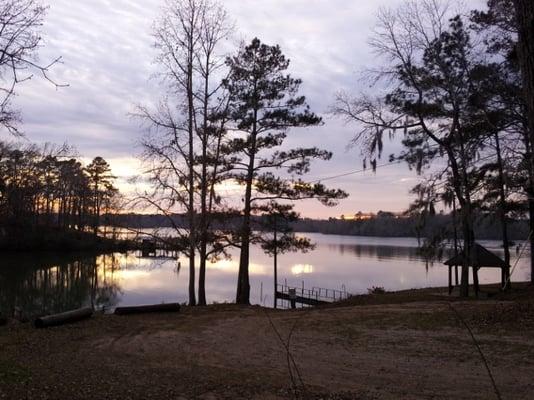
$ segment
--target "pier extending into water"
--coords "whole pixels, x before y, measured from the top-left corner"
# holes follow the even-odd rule
[[[141,253],[141,257],[146,258],[173,259],[179,259],[180,252],[177,248],[177,246],[173,244],[168,241],[159,241],[155,239],[151,238],[142,238],[140,241]]]
[[[312,289],[307,289],[303,287],[294,287],[283,284],[277,284],[276,296],[276,300],[282,300],[282,308],[296,308],[298,303],[302,306],[317,306],[326,304],[347,299],[352,295],[344,290],[329,289],[317,287],[312,287]]]

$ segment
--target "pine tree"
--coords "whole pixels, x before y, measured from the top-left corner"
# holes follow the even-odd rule
[[[229,119],[234,125],[236,136],[228,145],[226,151],[232,154],[234,167],[233,179],[244,187],[242,222],[238,235],[240,244],[240,258],[236,302],[242,304],[248,304],[250,295],[249,270],[249,251],[251,243],[255,242],[252,226],[252,214],[266,214],[279,211],[278,201],[291,202],[308,198],[316,198],[328,205],[334,204],[334,200],[347,196],[343,191],[326,189],[323,185],[304,182],[299,177],[309,171],[312,159],[328,160],[333,156],[330,152],[316,148],[299,148],[288,150],[280,149],[291,128],[314,126],[321,124],[321,118],[311,111],[304,96],[298,95],[301,80],[292,78],[287,72],[289,61],[283,54],[279,46],[268,46],[255,37],[249,45],[241,49],[237,55],[226,60],[230,71],[227,79],[223,83],[229,95]],[[284,170],[285,177],[276,173]]]
[[[98,232],[98,229],[100,225],[101,209],[105,201],[113,196],[118,191],[113,185],[113,181],[117,178],[112,175],[110,165],[101,157],[95,157],[91,163],[85,168],[88,175],[91,189],[93,212],[93,228],[95,236]]]

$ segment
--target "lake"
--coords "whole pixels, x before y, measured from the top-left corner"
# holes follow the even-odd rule
[[[94,255],[90,254],[71,254],[60,257],[54,254],[17,254],[3,255],[0,264],[0,311],[9,315],[16,306],[28,315],[57,312],[91,304],[109,309],[119,305],[133,305],[168,302],[187,302],[188,266],[185,257],[180,259],[181,269],[176,260],[143,258],[139,253],[132,252],[127,254]],[[417,240],[413,238],[382,238],[313,234],[303,234],[316,243],[316,249],[308,253],[290,253],[279,256],[279,283],[306,288],[318,287],[341,290],[354,294],[366,293],[368,288],[378,286],[391,290],[443,286],[447,286],[447,268],[440,263],[428,264],[417,252]],[[238,266],[238,251],[234,250],[232,260],[224,260],[208,265],[206,288],[208,303],[234,301]],[[250,274],[251,282],[251,303],[269,306],[273,305],[273,259],[262,253],[261,249],[255,247],[251,252]],[[527,250],[517,264],[512,280],[523,281],[530,279],[529,254]],[[480,279],[482,284],[500,281],[500,270],[485,269],[480,272]],[[479,242],[502,257],[502,250],[498,241]],[[516,261],[517,253],[512,249],[512,266]]]

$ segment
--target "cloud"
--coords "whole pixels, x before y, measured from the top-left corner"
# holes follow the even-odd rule
[[[132,175],[138,172],[135,157],[141,152],[137,144],[144,133],[138,122],[129,116],[136,104],[155,104],[163,91],[152,77],[157,71],[151,28],[161,9],[162,0],[50,0],[50,7],[43,31],[45,46],[41,49],[40,58],[44,63],[58,56],[63,56],[63,64],[55,67],[52,74],[57,81],[68,83],[70,87],[58,90],[43,80],[33,79],[19,90],[16,102],[23,112],[24,130],[29,141],[67,143],[77,146],[79,153],[89,159],[99,155],[105,157],[121,176]],[[257,37],[270,44],[278,43],[287,57],[291,59],[291,73],[303,79],[302,91],[315,111],[324,115],[339,89],[355,89],[364,83],[357,81],[358,71],[376,62],[366,43],[374,23],[374,16],[380,6],[395,6],[403,0],[357,1],[335,0],[225,0],[224,4],[239,29],[232,43]],[[358,210],[401,209],[407,206],[409,199],[407,192],[412,182],[405,180],[413,177],[413,173],[404,168],[382,169],[376,174],[349,177],[329,182],[350,192],[352,196],[334,210],[306,203],[300,207],[305,214],[319,216],[346,214]],[[354,127],[327,116],[323,127],[292,130],[286,144],[294,146],[318,146],[335,152],[331,162],[319,162],[313,166],[311,177],[331,175],[361,168],[362,162],[358,149],[347,150],[347,145],[354,133]],[[400,147],[398,142],[386,145],[385,155],[397,151]]]

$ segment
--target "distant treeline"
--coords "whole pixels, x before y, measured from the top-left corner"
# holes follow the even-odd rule
[[[452,238],[454,230],[453,217],[449,214],[437,214],[426,218],[423,225],[420,216],[412,216],[400,218],[384,213],[383,214],[366,220],[318,219],[304,218],[290,224],[293,231],[316,233],[359,236],[394,237],[414,237],[429,238],[439,234]],[[172,222],[166,216],[156,215],[123,214],[105,217],[115,225],[139,229],[160,228],[171,227],[173,223],[182,228],[187,228],[187,216],[178,214],[172,218]],[[475,220],[475,232],[477,239],[488,239],[501,240],[501,228],[495,216],[480,213]],[[528,220],[510,220],[510,235],[512,240],[525,240],[528,235]],[[256,228],[264,225],[256,217]]]
[[[29,249],[49,249],[89,248],[101,246],[91,236],[96,236],[98,227],[106,222],[100,219],[101,214],[115,211],[118,198],[118,190],[112,185],[115,178],[112,174],[108,163],[102,157],[97,157],[89,164],[84,166],[81,161],[71,155],[70,149],[65,147],[25,145],[0,142],[0,249],[10,250]]]
[[[362,236],[391,237],[413,237],[430,238],[440,234],[444,237],[452,238],[453,224],[452,216],[439,214],[427,218],[423,227],[420,223],[420,218],[416,216],[403,218],[387,217],[377,217],[366,220],[345,220],[333,219],[325,220],[303,219],[294,224],[294,230],[301,232],[316,232],[326,234],[332,234]],[[502,240],[501,228],[496,218],[488,216],[478,216],[474,225],[475,237],[482,240],[489,239]],[[528,220],[518,220],[510,222],[510,231],[509,235],[512,240],[525,240],[528,236]]]

